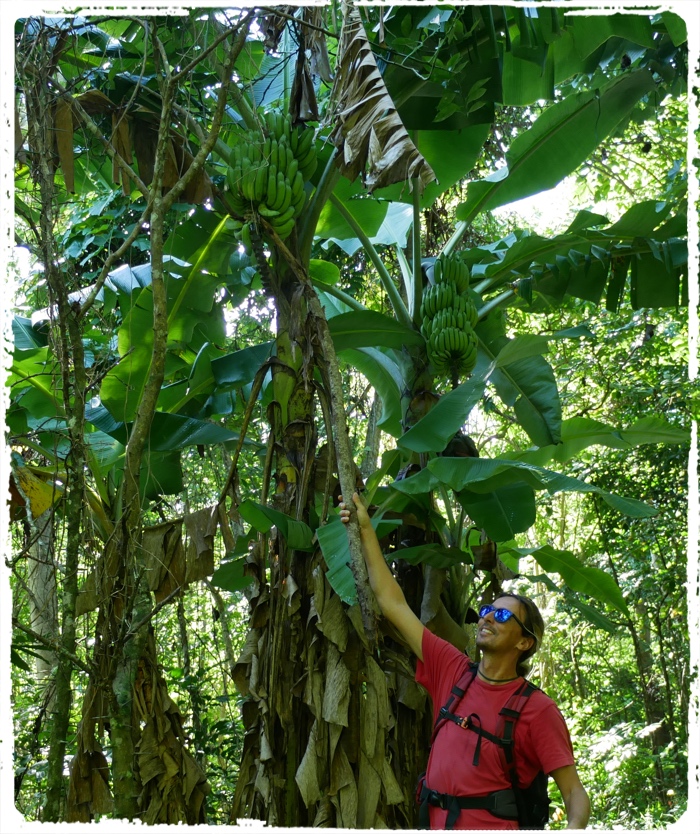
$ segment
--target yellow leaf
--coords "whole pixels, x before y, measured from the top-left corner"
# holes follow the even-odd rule
[[[34,519],[40,516],[57,502],[62,494],[62,490],[52,484],[47,484],[31,472],[30,468],[25,466],[19,466],[12,469],[16,485],[25,499]]]

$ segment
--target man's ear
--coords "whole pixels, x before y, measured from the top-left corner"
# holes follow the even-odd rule
[[[535,639],[530,636],[524,635],[519,642],[516,647],[519,648],[522,652],[526,651],[532,647],[535,643]]]

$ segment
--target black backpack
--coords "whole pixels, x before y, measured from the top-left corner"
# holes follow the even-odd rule
[[[549,777],[543,772],[539,772],[528,787],[524,788],[519,785],[515,766],[514,749],[514,733],[515,725],[531,694],[540,688],[526,680],[508,700],[500,712],[501,719],[495,735],[482,729],[475,714],[465,717],[458,716],[450,711],[453,701],[462,699],[477,674],[478,663],[470,663],[466,671],[452,689],[446,704],[440,710],[432,733],[431,744],[445,721],[450,720],[462,727],[476,732],[479,736],[472,764],[478,765],[481,741],[484,736],[497,745],[501,750],[504,766],[511,783],[511,789],[500,791],[481,797],[457,797],[430,790],[425,784],[425,774],[421,774],[416,798],[421,805],[419,816],[421,828],[429,828],[428,804],[432,804],[448,810],[446,828],[452,828],[461,810],[465,808],[479,808],[488,810],[497,817],[518,820],[519,828],[541,830],[549,820],[550,804],[547,787]]]

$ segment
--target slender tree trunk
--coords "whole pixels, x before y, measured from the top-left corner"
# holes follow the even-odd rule
[[[47,510],[36,519],[31,519],[29,525],[31,541],[29,549],[27,584],[29,592],[30,618],[31,628],[37,633],[53,642],[59,642],[58,606],[56,576],[56,568],[54,560],[54,515],[52,510]],[[37,679],[40,684],[47,683],[52,671],[57,664],[57,653],[47,648],[38,650],[35,663]],[[50,710],[53,706],[53,696],[47,705]]]
[[[34,72],[25,76],[25,87],[28,121],[28,135],[35,175],[39,187],[41,208],[39,245],[51,298],[57,312],[57,319],[51,328],[60,363],[60,387],[63,399],[70,450],[66,460],[67,479],[64,502],[66,529],[61,609],[61,646],[66,652],[60,654],[56,668],[55,700],[53,705],[47,771],[47,792],[43,819],[53,822],[60,819],[65,786],[64,767],[72,698],[71,680],[73,668],[69,655],[75,654],[76,638],[75,609],[78,587],[78,570],[83,539],[84,456],[83,433],[86,382],[81,334],[76,318],[76,311],[69,303],[66,276],[60,269],[54,236],[56,217],[55,191],[51,163],[54,153],[52,107],[54,101],[48,86],[53,55],[51,41],[46,32],[38,36],[34,57]]]

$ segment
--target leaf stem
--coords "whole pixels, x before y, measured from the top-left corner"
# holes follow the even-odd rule
[[[484,306],[479,309],[479,320],[484,319],[491,311],[511,298],[515,296],[515,293],[513,289],[509,289],[487,302]]]
[[[413,202],[412,252],[413,263],[411,292],[406,294],[409,299],[409,311],[413,318],[413,322],[418,326],[420,322],[419,318],[422,289],[421,248],[421,227],[419,179],[413,179]],[[417,143],[417,137],[414,138]]]
[[[411,317],[386,267],[380,258],[376,249],[356,219],[339,198],[331,193],[329,200],[354,231],[378,273],[380,281],[388,296],[398,320],[408,326],[412,326]]]
[[[347,293],[334,286],[312,278],[311,281],[314,287],[317,291],[320,290],[336,298],[346,304],[354,310],[359,311],[365,311],[367,308]]]

